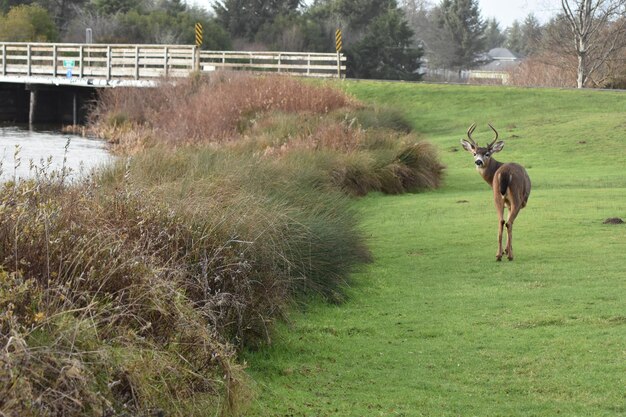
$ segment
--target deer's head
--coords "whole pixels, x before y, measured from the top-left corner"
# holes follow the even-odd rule
[[[498,133],[494,127],[489,123],[489,127],[495,132],[495,136],[491,142],[485,147],[481,147],[472,139],[471,135],[476,128],[476,124],[474,123],[469,128],[467,132],[467,139],[461,139],[461,143],[464,149],[472,154],[477,168],[483,168],[489,164],[490,159],[493,154],[502,150],[504,145],[504,141],[497,141],[498,137]]]

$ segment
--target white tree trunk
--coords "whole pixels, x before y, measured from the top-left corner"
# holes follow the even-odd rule
[[[577,88],[583,88],[586,79],[585,68],[585,55],[579,53],[578,56],[577,80]]]

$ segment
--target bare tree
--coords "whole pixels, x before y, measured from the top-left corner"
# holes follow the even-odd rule
[[[601,67],[617,52],[626,45],[626,18],[624,18],[626,5],[626,0],[560,0],[565,18],[569,24],[573,36],[575,52],[578,60],[577,79],[577,88],[583,88],[587,80],[597,69]]]
[[[415,29],[420,23],[427,11],[432,8],[430,0],[400,0],[399,3],[400,6],[404,12],[407,21],[412,29]]]

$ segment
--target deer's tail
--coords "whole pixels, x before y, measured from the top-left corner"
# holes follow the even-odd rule
[[[504,196],[506,193],[510,182],[511,182],[512,178],[512,174],[506,174],[504,175],[500,174],[500,185],[499,190],[501,195]]]

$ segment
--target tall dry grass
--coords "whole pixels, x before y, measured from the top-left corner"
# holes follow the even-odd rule
[[[216,146],[246,155],[262,155],[267,158],[284,159],[292,153],[307,154],[314,160],[334,159],[320,168],[328,173],[326,178],[350,194],[363,195],[371,191],[396,193],[417,191],[436,187],[440,184],[444,167],[439,163],[435,150],[426,144],[415,145],[420,141],[400,111],[389,108],[368,108],[330,85],[302,81],[291,77],[274,75],[254,76],[238,73],[218,73],[209,76],[191,79],[153,89],[113,89],[104,91],[92,115],[91,129],[113,142],[118,152],[131,153],[158,145],[177,146],[193,144]],[[423,152],[419,158],[407,159],[401,155]]]
[[[220,304],[219,295],[207,293],[200,297],[192,290],[197,284],[197,277],[189,272],[196,267],[198,251],[214,258],[224,272],[235,270],[242,261],[235,262],[220,255],[228,244],[206,233],[207,228],[190,223],[161,203],[129,187],[105,189],[96,180],[68,186],[59,175],[4,185],[0,191],[0,260],[0,413],[11,416],[91,416],[144,415],[153,411],[173,415],[195,415],[208,409],[226,413],[234,410],[242,400],[243,373],[234,360],[235,350],[220,334],[219,323],[205,310],[197,308],[198,303]],[[196,397],[197,403],[187,401]]]
[[[272,342],[274,322],[285,318],[290,308],[315,296],[334,303],[343,301],[352,271],[371,259],[348,195],[363,195],[371,191],[398,193],[438,187],[443,169],[432,146],[419,141],[399,112],[391,109],[369,109],[329,86],[282,77],[254,77],[237,74],[218,74],[151,89],[133,90],[115,89],[104,92],[92,115],[92,129],[108,134],[119,153],[133,154],[89,177],[69,184],[65,170],[52,174],[40,169],[32,180],[6,182],[0,189],[0,416],[140,416],[241,415],[249,396],[245,373],[237,361],[238,349]]]
[[[286,316],[288,309],[305,295],[316,294],[333,302],[342,301],[350,272],[370,258],[347,198],[342,193],[318,186],[312,166],[306,176],[301,168],[264,159],[242,161],[237,154],[196,147],[171,152],[153,148],[84,181],[68,185],[62,175],[6,184],[0,191],[0,312],[0,412],[6,415],[94,416],[109,415],[197,415],[207,412],[236,415],[248,397],[243,370],[236,363],[237,348],[271,342],[273,322]]]
[[[117,142],[126,150],[136,146],[122,126],[130,124],[133,132],[137,134],[138,144],[143,145],[152,141],[177,145],[227,141],[238,137],[246,124],[254,120],[257,115],[271,111],[323,114],[347,105],[352,101],[337,89],[321,86],[313,86],[290,77],[269,76],[257,77],[236,73],[219,72],[209,77],[183,79],[174,84],[163,83],[161,87],[153,89],[125,89],[105,90],[101,95],[92,116],[103,134]],[[151,133],[148,139],[140,133],[147,131]]]

